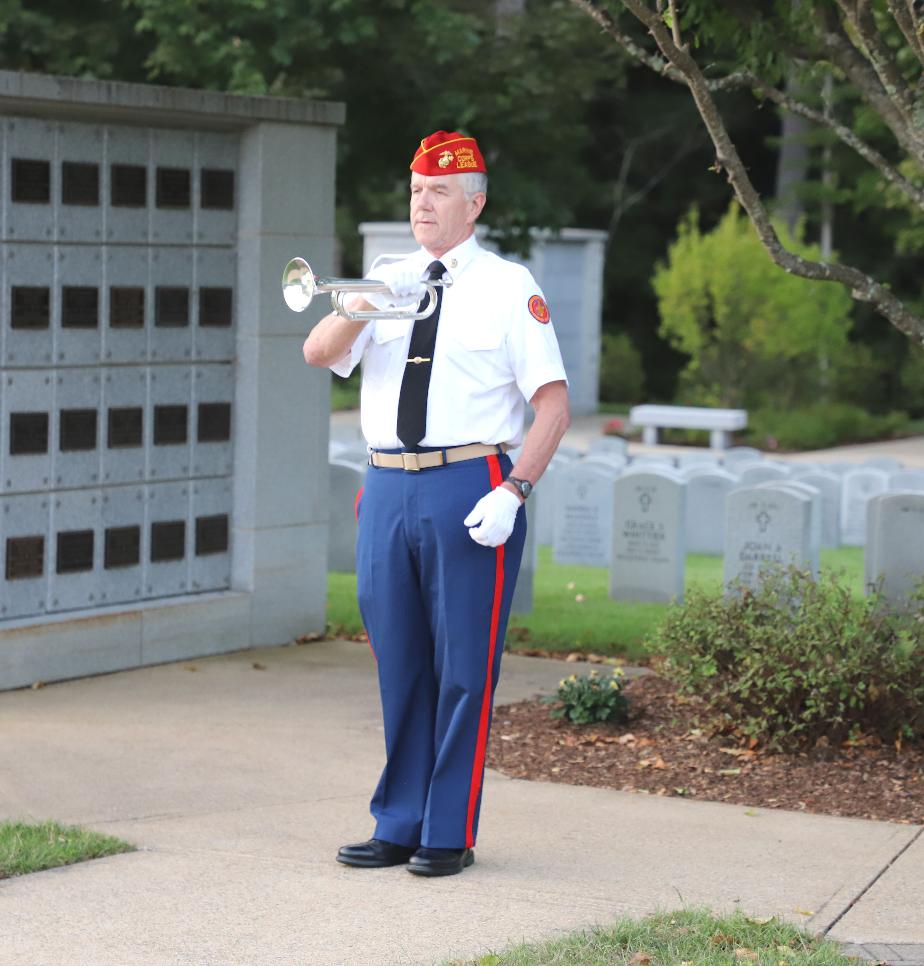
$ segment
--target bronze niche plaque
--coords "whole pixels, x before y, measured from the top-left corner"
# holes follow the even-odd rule
[[[228,518],[227,514],[200,517],[196,518],[196,547],[195,552],[197,556],[224,553],[228,550]]]
[[[48,329],[50,324],[50,291],[49,287],[33,286],[11,286],[11,329],[37,330]]]
[[[233,210],[235,201],[235,175],[233,170],[213,169],[203,168],[200,173],[201,208],[208,209]]]
[[[230,327],[232,323],[232,288],[205,287],[199,289],[199,325],[205,327]]]
[[[59,575],[93,570],[94,530],[81,530],[79,531],[65,531],[57,533],[57,554],[56,571]]]
[[[191,173],[189,169],[166,167],[158,167],[156,171],[156,204],[158,208],[181,209],[188,209],[191,204]]]
[[[50,162],[45,160],[38,160],[13,158],[11,162],[11,198],[12,202],[39,204],[46,204],[50,202]]]
[[[140,526],[126,526],[120,527],[107,528],[105,532],[104,565],[106,569],[134,566],[140,564]]]
[[[131,207],[136,208],[145,207],[147,203],[147,172],[145,167],[140,165],[114,164],[110,168],[111,178],[111,204],[115,207]]]
[[[99,320],[99,292],[96,287],[80,286],[64,286],[62,293],[62,328],[97,328]]]
[[[185,287],[164,287],[158,286],[155,291],[155,325],[159,327],[186,327],[189,323],[189,289]]]
[[[154,445],[173,445],[186,443],[188,438],[188,407],[180,405],[164,405],[155,407],[154,416]]]
[[[145,319],[145,291],[143,287],[122,287],[115,286],[110,287],[109,322],[111,328],[143,328]]]
[[[197,438],[198,442],[225,442],[230,440],[231,418],[231,403],[203,403],[198,405],[198,419]]]
[[[41,577],[44,569],[44,536],[29,536],[8,538],[6,543],[5,575],[7,580],[27,579]]]
[[[96,449],[97,441],[97,409],[73,409],[71,410],[62,410],[60,414],[59,447],[61,451],[71,451],[92,450]]]
[[[139,407],[120,407],[108,409],[108,448],[120,448],[141,447],[143,440],[143,409]]]
[[[86,206],[99,206],[99,165],[95,163],[75,162],[63,161],[62,166],[62,175],[61,198],[63,204]]]
[[[26,455],[43,454],[48,451],[48,436],[49,414],[42,412],[18,412],[10,414],[10,455]]]
[[[185,555],[185,520],[153,523],[151,527],[151,562],[160,562],[183,559]]]

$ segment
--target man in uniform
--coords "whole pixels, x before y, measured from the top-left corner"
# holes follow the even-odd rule
[[[389,295],[354,295],[346,304],[352,311],[401,305],[412,311],[425,294],[424,280],[450,278],[451,286],[438,288],[437,308],[427,320],[379,319],[364,323],[329,314],[312,330],[304,345],[305,361],[346,376],[362,361],[361,420],[371,462],[358,508],[357,581],[360,609],[377,662],[388,758],[370,807],[376,823],[373,839],[339,849],[338,862],[365,868],[407,864],[408,871],[428,877],[458,873],[473,862],[494,689],[498,679],[504,635],[525,538],[525,499],[544,471],[569,423],[567,381],[546,301],[528,270],[479,247],[473,229],[486,201],[486,166],[475,139],[456,132],[439,131],[421,141],[411,165],[410,223],[420,250],[396,262],[372,268],[369,275],[389,285]],[[525,402],[532,404],[536,416],[524,440]],[[505,452],[523,444],[515,467]]]

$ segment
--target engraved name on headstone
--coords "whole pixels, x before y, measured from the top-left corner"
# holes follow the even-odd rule
[[[616,600],[658,601],[683,600],[685,549],[685,516],[686,482],[675,472],[668,470],[655,471],[627,473],[616,481],[614,492],[614,517],[610,596]]]
[[[737,580],[750,587],[758,586],[762,567],[794,565],[812,570],[811,527],[812,500],[806,495],[772,488],[755,487],[735,489],[729,494],[726,504],[726,533],[724,563],[724,578],[726,586]]]
[[[575,462],[560,470],[556,483],[556,503],[553,534],[553,555],[556,563],[596,566],[609,566],[612,549],[613,499],[614,474],[601,467]]]

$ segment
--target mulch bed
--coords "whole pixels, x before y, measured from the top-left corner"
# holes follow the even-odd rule
[[[803,754],[772,754],[727,735],[711,735],[699,723],[704,711],[696,699],[679,695],[672,684],[653,673],[626,682],[625,693],[631,701],[627,725],[576,725],[550,716],[550,705],[536,699],[495,708],[487,764],[510,777],[557,782],[737,804],[924,825],[924,744],[896,748],[869,738],[836,748],[818,748]]]

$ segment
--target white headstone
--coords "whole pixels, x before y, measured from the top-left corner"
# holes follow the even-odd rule
[[[892,601],[903,602],[924,578],[924,492],[889,492],[874,496],[867,503],[868,538],[865,553],[865,573],[867,590],[881,580],[883,594]]]
[[[810,542],[809,547],[809,556],[810,568],[813,574],[817,574],[820,562],[820,554],[822,535],[822,526],[823,504],[822,495],[820,490],[804,482],[788,480],[770,481],[758,485],[758,487],[797,493],[808,497],[811,501],[811,511],[809,523]]]
[[[919,492],[924,492],[924,470],[916,469],[905,469],[890,474],[888,486],[890,491]]]
[[[556,503],[553,530],[553,556],[556,563],[596,566],[609,566],[612,549],[613,499],[614,474],[599,466],[576,461],[561,469],[558,474],[555,491]]]
[[[696,465],[704,465],[712,467],[717,467],[719,463],[716,453],[712,451],[703,449],[694,449],[687,452],[681,453],[676,456],[677,465],[681,469]]]
[[[811,498],[801,493],[777,488],[755,487],[735,489],[729,494],[726,505],[726,533],[724,563],[724,578],[726,586],[737,580],[750,587],[758,587],[761,569],[765,567],[794,565],[814,573],[811,542]]]
[[[363,466],[338,460],[331,460],[329,464],[330,493],[329,500],[329,536],[327,566],[328,571],[356,572],[356,539],[357,533],[356,498],[364,482],[365,473]]]
[[[764,482],[785,479],[791,477],[787,468],[766,461],[757,465],[748,465],[737,468],[740,486],[750,486]]]
[[[621,456],[628,458],[628,443],[623,437],[615,436],[608,436],[604,435],[592,439],[588,449],[588,455],[600,453],[615,453]]]
[[[686,514],[686,552],[721,556],[724,551],[726,508],[725,504],[728,495],[737,483],[737,476],[717,468],[691,467],[689,473],[683,474],[687,481]]]
[[[683,601],[683,591],[685,555],[685,482],[675,471],[655,471],[626,474],[616,480],[614,489],[613,536],[610,593],[611,599],[639,601]]]
[[[511,612],[518,614],[529,614],[533,608],[533,592],[534,578],[538,562],[538,543],[535,522],[535,513],[536,507],[533,503],[533,498],[535,494],[531,494],[523,506],[522,512],[526,511],[527,519],[527,533],[511,606]]]
[[[741,446],[727,449],[722,455],[723,466],[727,469],[746,463],[760,461],[764,458],[761,451],[752,447]]]
[[[589,453],[581,462],[585,465],[590,465],[599,467],[615,476],[621,474],[629,464],[626,457],[614,452],[597,451]]]
[[[554,520],[556,501],[555,493],[557,476],[560,470],[573,460],[556,452],[529,498],[531,505],[529,520],[535,532],[536,545],[551,545],[553,541]]]
[[[888,489],[889,475],[886,471],[871,467],[859,467],[846,472],[842,479],[841,510],[841,540],[845,546],[863,546],[866,541],[866,504],[870,498]]]
[[[821,546],[827,548],[835,548],[840,546],[840,515],[842,482],[840,476],[821,470],[815,472],[803,474],[796,478],[795,482],[805,483],[819,490],[821,494]]]
[[[897,472],[905,468],[903,463],[899,460],[893,457],[875,457],[864,460],[862,464],[862,468],[872,468],[881,469],[889,473]]]

